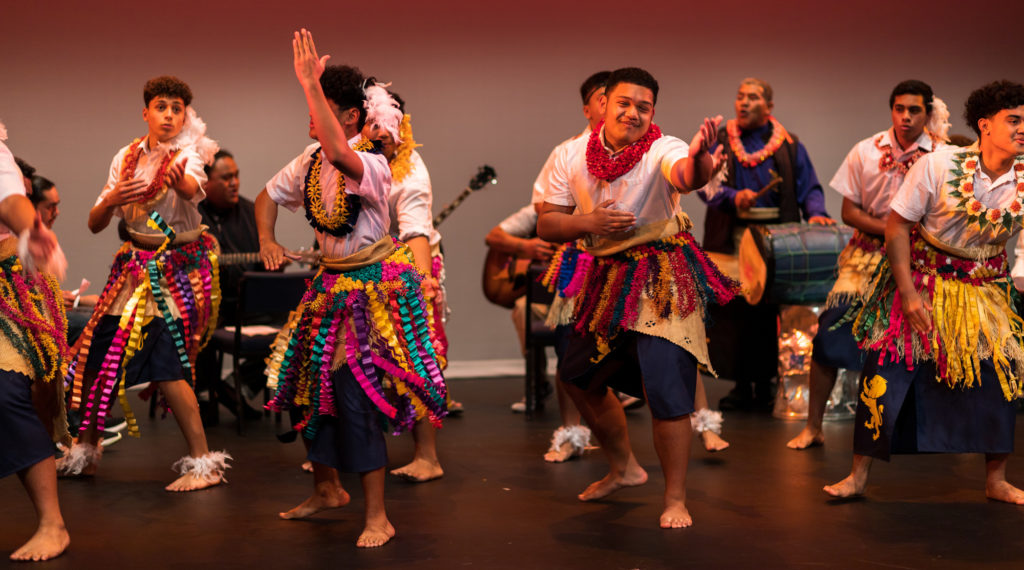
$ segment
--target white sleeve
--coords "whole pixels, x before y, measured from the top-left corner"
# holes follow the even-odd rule
[[[861,175],[863,169],[860,149],[861,145],[857,144],[851,149],[830,182],[830,186],[845,198],[860,206],[863,202],[862,195],[863,187]]]
[[[178,161],[186,160],[185,175],[193,178],[197,183],[199,188],[195,195],[189,201],[197,206],[206,196],[204,186],[208,181],[204,168],[204,163],[193,145],[182,149]]]
[[[576,202],[570,190],[569,176],[571,155],[568,149],[574,145],[567,145],[556,150],[556,156],[549,175],[544,195],[544,201],[559,206],[576,207]]]
[[[1020,233],[1014,248],[1015,262],[1011,272],[1011,276],[1013,280],[1014,284],[1018,291],[1024,290],[1024,232]]]
[[[939,191],[936,185],[942,183],[941,179],[935,181],[933,173],[933,157],[929,154],[916,162],[909,170],[902,184],[893,197],[890,208],[908,221],[918,222],[926,215]]]
[[[537,203],[545,201],[546,192],[551,174],[556,158],[560,150],[565,145],[559,145],[552,150],[545,162],[533,185],[533,190],[531,199],[531,203]]]
[[[666,181],[671,185],[671,173],[677,162],[688,157],[689,145],[683,141],[675,137],[664,137],[654,143],[657,145],[657,151],[660,155],[660,161],[659,161],[661,172]]]
[[[522,208],[508,217],[499,224],[499,228],[512,236],[526,239],[530,238],[535,234],[538,215],[533,203]]]
[[[0,142],[0,202],[13,195],[20,195],[24,196],[26,192],[24,184],[24,178],[14,159],[13,155],[4,143]]]
[[[108,178],[99,195],[94,205],[99,205],[102,200],[108,193],[112,191],[117,182],[120,175],[120,169],[122,158],[124,153],[119,151],[112,159],[108,174]],[[120,208],[119,207],[114,211],[120,216]]]
[[[292,160],[268,181],[265,187],[270,198],[276,203],[294,212],[303,206],[303,198],[304,182],[311,152],[316,146],[312,145],[306,149],[303,153]]]
[[[414,151],[411,156],[411,170],[400,184],[393,184],[392,192],[398,194],[395,204],[395,216],[398,222],[399,234],[399,239],[405,241],[416,236],[430,237],[433,227],[431,211],[432,203],[431,183],[428,171],[420,155]]]

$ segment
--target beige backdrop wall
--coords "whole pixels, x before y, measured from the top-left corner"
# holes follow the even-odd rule
[[[495,166],[500,183],[473,196],[443,225],[453,315],[449,332],[454,360],[515,357],[517,348],[507,311],[487,304],[478,288],[485,234],[496,222],[528,201],[531,184],[551,147],[584,127],[576,87],[592,71],[631,65],[647,68],[661,81],[661,91],[655,119],[667,133],[688,139],[703,115],[731,114],[736,85],[743,76],[763,76],[776,88],[776,116],[805,143],[826,190],[830,212],[838,218],[840,200],[826,185],[851,145],[888,125],[887,96],[894,83],[910,77],[928,81],[953,109],[954,132],[968,133],[960,114],[969,90],[995,78],[1022,80],[1019,3],[789,1],[696,3],[677,1],[560,3],[534,0],[499,3],[436,0],[428,2],[130,2],[5,1],[0,9],[0,115],[10,131],[8,145],[58,184],[64,202],[56,230],[70,258],[69,284],[84,276],[101,288],[117,241],[111,228],[94,237],[86,228],[86,215],[104,182],[114,152],[143,133],[141,87],[148,77],[170,73],[186,79],[195,91],[194,105],[210,127],[209,134],[238,157],[244,194],[253,199],[265,182],[307,144],[307,109],[291,67],[290,32],[305,25],[314,31],[320,52],[332,54],[332,62],[354,64],[392,85],[405,99],[434,184],[435,212],[456,196],[481,163]],[[311,236],[300,213],[281,216],[279,238],[291,248],[308,244]],[[682,202],[702,230],[703,206],[695,197]]]

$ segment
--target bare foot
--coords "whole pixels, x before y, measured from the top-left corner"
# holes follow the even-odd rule
[[[212,475],[207,478],[199,477],[191,473],[186,473],[164,488],[166,491],[175,492],[185,492],[199,490],[218,485],[223,481],[221,476],[217,475]]]
[[[396,533],[394,528],[385,517],[383,523],[367,523],[367,524],[357,540],[356,547],[365,548],[370,548],[382,546],[388,542],[394,537]]]
[[[707,430],[700,433],[706,451],[713,452],[724,450],[728,448],[730,444],[713,431]]]
[[[313,471],[313,466],[311,461],[307,460],[301,464],[301,470],[305,472],[312,473]]]
[[[571,442],[563,442],[557,449],[549,449],[544,455],[544,460],[548,462],[559,463],[564,462],[580,455],[575,445]]]
[[[800,450],[807,449],[811,447],[820,446],[824,444],[824,436],[820,429],[815,430],[805,426],[797,436],[792,439],[787,443],[787,447],[791,449]]]
[[[1008,482],[1004,480],[993,483],[986,483],[986,496],[991,499],[1018,505],[1024,505],[1024,491],[1015,487]]]
[[[16,561],[43,561],[55,558],[64,552],[70,542],[69,534],[63,524],[57,525],[41,525],[33,536],[23,545],[10,555],[10,559]]]
[[[279,517],[286,520],[296,519],[308,517],[324,510],[343,507],[350,502],[350,496],[344,489],[340,489],[322,492],[317,491],[299,505],[286,512],[279,513]]]
[[[442,477],[444,473],[439,462],[420,458],[414,458],[412,462],[400,468],[392,470],[390,473],[403,479],[410,482],[419,483],[427,482]]]
[[[852,473],[839,482],[832,485],[827,485],[822,489],[831,496],[839,498],[848,498],[862,495],[866,487],[867,477],[866,472],[862,478]]]
[[[692,526],[692,519],[684,503],[680,501],[667,504],[665,509],[660,518],[660,528],[683,528]]]
[[[637,486],[644,484],[648,478],[646,471],[642,469],[638,464],[627,469],[626,473],[620,477],[610,473],[602,479],[591,484],[578,496],[579,500],[584,501],[598,500],[607,496],[624,487]]]

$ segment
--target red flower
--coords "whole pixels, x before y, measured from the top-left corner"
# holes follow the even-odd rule
[[[1014,200],[1009,206],[1008,209],[1012,215],[1016,216],[1019,215],[1024,208],[1019,201]]]
[[[1002,213],[1001,209],[997,208],[993,208],[988,211],[986,215],[987,220],[991,223],[995,224],[1000,222],[1002,217]]]
[[[977,215],[983,208],[983,206],[977,199],[971,198],[967,205],[968,212],[973,215]]]
[[[967,182],[962,185],[961,190],[963,193],[968,194],[973,194],[973,182]]]
[[[1024,163],[1017,163],[1014,165],[1014,169],[1017,173],[1018,172],[1024,171]]]
[[[977,165],[977,161],[976,159],[972,159],[967,161],[964,163],[964,168],[967,169],[972,170],[976,169]]]

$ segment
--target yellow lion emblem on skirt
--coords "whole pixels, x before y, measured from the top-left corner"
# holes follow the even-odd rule
[[[882,414],[884,410],[884,405],[877,404],[877,399],[881,397],[886,393],[887,385],[887,381],[878,374],[873,377],[865,380],[860,398],[862,402],[866,405],[870,415],[869,420],[864,424],[867,429],[874,429],[873,440],[877,440],[880,436],[880,429],[883,423]]]

